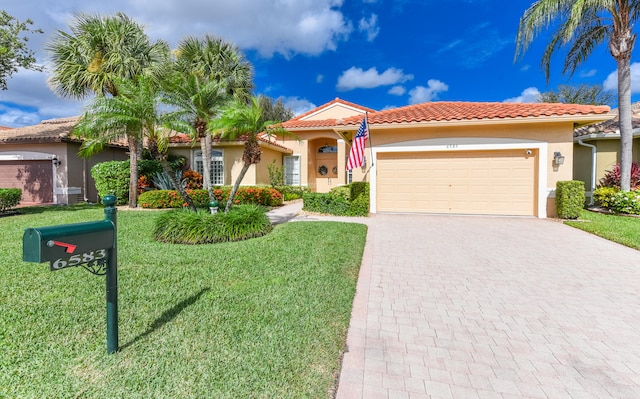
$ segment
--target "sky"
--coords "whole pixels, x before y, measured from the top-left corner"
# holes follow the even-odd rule
[[[69,32],[69,24],[77,13],[108,15],[123,12],[144,26],[151,40],[166,40],[173,49],[186,36],[202,37],[206,34],[219,36],[237,45],[254,66],[255,93],[281,99],[298,114],[338,98],[378,110],[431,101],[535,102],[538,93],[557,88],[561,84],[598,84],[609,90],[616,90],[616,64],[605,46],[596,49],[586,63],[571,76],[562,75],[563,53],[552,60],[551,78],[548,83],[540,66],[540,60],[551,32],[542,32],[523,56],[514,61],[515,41],[519,19],[532,1],[474,0],[124,0],[3,0],[3,9],[21,21],[30,18],[45,34],[30,36],[29,46],[36,54],[39,63],[52,70],[44,46],[56,30]],[[0,92],[0,126],[16,127],[37,124],[42,120],[82,114],[88,100],[76,101],[59,98],[47,87],[48,73],[22,70],[8,80],[8,90]],[[640,100],[640,60],[637,64],[634,57],[632,61],[632,101]]]

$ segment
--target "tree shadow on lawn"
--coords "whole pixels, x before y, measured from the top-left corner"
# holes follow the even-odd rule
[[[143,339],[155,331],[171,321],[185,309],[193,304],[200,299],[200,297],[208,291],[210,291],[210,286],[202,289],[197,293],[185,299],[169,309],[163,312],[161,316],[154,321],[147,329],[147,330],[119,348],[120,351],[125,349]]]

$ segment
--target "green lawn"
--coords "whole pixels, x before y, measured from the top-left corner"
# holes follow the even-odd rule
[[[640,218],[627,216],[609,215],[583,210],[580,214],[578,221],[566,221],[565,224],[572,226],[621,244],[640,250]]]
[[[0,398],[326,398],[339,368],[339,359],[345,340],[366,233],[365,225],[332,222],[290,223],[279,225],[267,236],[242,242],[196,246],[163,244],[152,241],[150,235],[155,212],[125,211],[118,212],[119,306],[120,352],[106,355],[105,320],[105,279],[77,267],[51,272],[48,265],[21,262],[23,228],[103,219],[104,213],[100,207],[53,210],[0,218],[2,238],[0,246]]]

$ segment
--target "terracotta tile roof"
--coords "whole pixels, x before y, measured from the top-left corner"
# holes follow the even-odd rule
[[[615,109],[610,112],[616,115],[615,117],[606,121],[593,124],[586,126],[580,127],[574,130],[574,137],[580,137],[595,134],[619,134],[619,122],[618,109]],[[640,102],[636,102],[631,105],[632,119],[632,126],[634,130],[640,128]]]
[[[0,126],[0,130],[6,130],[13,129],[12,127]]]
[[[350,107],[359,109],[366,112],[376,112],[376,110],[369,108],[347,101],[341,99],[336,97],[335,99],[304,113],[297,116],[293,118],[287,122],[301,120],[325,108],[327,108],[335,104],[341,104]]]
[[[74,125],[78,121],[79,117],[64,118],[45,120],[36,125],[28,126],[17,128],[0,130],[0,142],[9,143],[30,143],[57,142],[75,140],[70,136],[70,132]]]
[[[368,111],[368,118],[369,124],[396,124],[434,122],[508,119],[581,115],[607,115],[611,109],[607,106],[598,106],[552,103],[515,103],[493,102],[428,102],[380,111]],[[342,126],[357,125],[361,123],[362,116],[353,116],[340,120],[333,119],[315,120],[302,120],[295,118],[282,124],[286,129],[310,128],[328,128]]]
[[[170,144],[192,144],[192,139],[186,134],[182,133],[178,133],[170,138]],[[215,136],[212,141],[214,144],[219,143],[234,143],[232,142],[240,143],[244,143],[246,140],[246,134],[245,136],[241,136],[235,140],[221,139],[220,136]],[[273,141],[270,141],[266,138],[262,137],[258,137],[258,141],[275,146],[288,151],[293,151],[289,148],[284,146]],[[196,142],[200,142],[199,138]]]

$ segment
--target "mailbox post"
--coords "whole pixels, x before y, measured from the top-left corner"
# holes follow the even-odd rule
[[[115,207],[116,197],[112,195],[106,195],[103,199],[105,219],[99,221],[25,229],[23,237],[23,261],[39,263],[50,262],[50,270],[54,271],[73,266],[81,266],[92,273],[98,275],[106,275],[107,352],[111,354],[118,350],[118,303],[117,258],[117,211]]]

